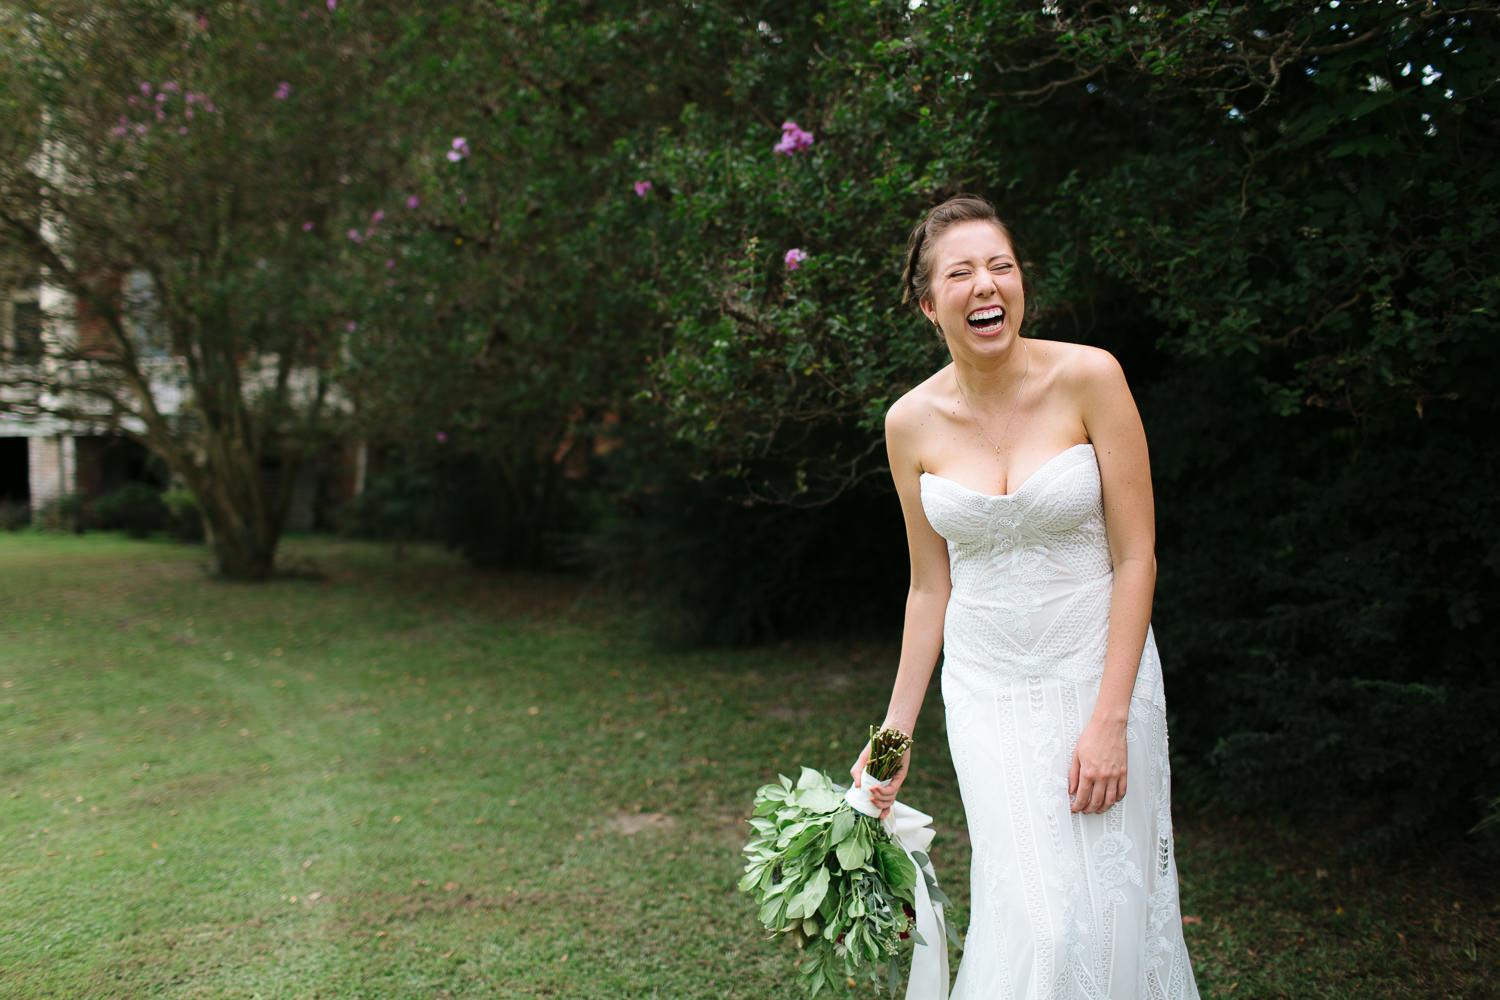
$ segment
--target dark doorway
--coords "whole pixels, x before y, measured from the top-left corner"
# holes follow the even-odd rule
[[[0,503],[29,504],[30,495],[28,439],[23,437],[0,437]]]
[[[77,463],[76,468],[76,491],[85,496],[94,497],[109,493],[128,483],[141,482],[160,487],[166,486],[166,479],[146,448],[135,440],[121,436],[82,436],[75,439]]]

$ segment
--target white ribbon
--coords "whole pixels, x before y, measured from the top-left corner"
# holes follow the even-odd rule
[[[934,835],[932,817],[899,802],[893,803],[882,825],[894,842],[904,850],[918,870],[914,892],[917,930],[922,943],[914,944],[906,1000],[947,1000],[949,984],[948,952],[942,905],[931,900],[923,872],[937,881],[929,857],[927,865],[917,865],[914,853],[926,854]],[[859,813],[878,819],[881,811],[871,802],[871,789],[886,785],[864,771],[859,787],[850,787],[845,794],[845,801]]]

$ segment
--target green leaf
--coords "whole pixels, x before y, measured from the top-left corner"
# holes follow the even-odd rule
[[[907,890],[914,887],[916,878],[916,867],[901,848],[891,841],[885,840],[876,845],[879,868],[888,886],[894,891]]]
[[[852,809],[845,809],[835,814],[830,831],[830,842],[835,845],[841,844],[853,833],[856,825],[856,815]]]
[[[801,892],[787,904],[786,914],[789,918],[810,916],[816,912],[828,890],[830,878],[827,868],[819,868]]]
[[[837,844],[835,851],[840,867],[847,871],[863,868],[869,863],[871,856],[870,844],[866,838],[856,835]]]

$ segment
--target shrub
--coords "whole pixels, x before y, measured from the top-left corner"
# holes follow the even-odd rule
[[[130,482],[96,499],[93,504],[99,527],[108,530],[121,530],[131,537],[144,538],[167,527],[170,512],[163,502],[159,489],[144,482]]]
[[[25,502],[5,501],[0,501],[0,529],[15,532],[28,524],[31,518],[29,505]]]
[[[166,531],[170,537],[186,542],[200,542],[204,540],[203,522],[197,500],[193,493],[187,489],[173,488],[162,493],[160,499],[168,513]]]
[[[79,535],[97,526],[96,516],[93,506],[88,499],[79,494],[69,493],[52,498],[41,504],[33,520],[33,525],[43,531],[69,531]]]

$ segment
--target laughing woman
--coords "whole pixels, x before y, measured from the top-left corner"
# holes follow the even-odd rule
[[[1198,995],[1182,932],[1170,812],[1170,783],[1161,671],[1150,623],[1155,576],[1153,499],[1145,432],[1120,367],[1111,355],[1097,348],[1022,338],[1026,282],[1008,230],[986,200],[960,196],[932,209],[911,235],[904,290],[945,341],[953,361],[896,402],[885,422],[889,460],[905,518],[911,573],[900,661],[884,725],[911,733],[940,652],[947,726],[973,850],[970,925],[953,995],[956,1000],[1184,1000]],[[906,774],[909,759],[893,782],[871,794],[877,806],[889,808]],[[859,783],[865,754],[852,770]]]

